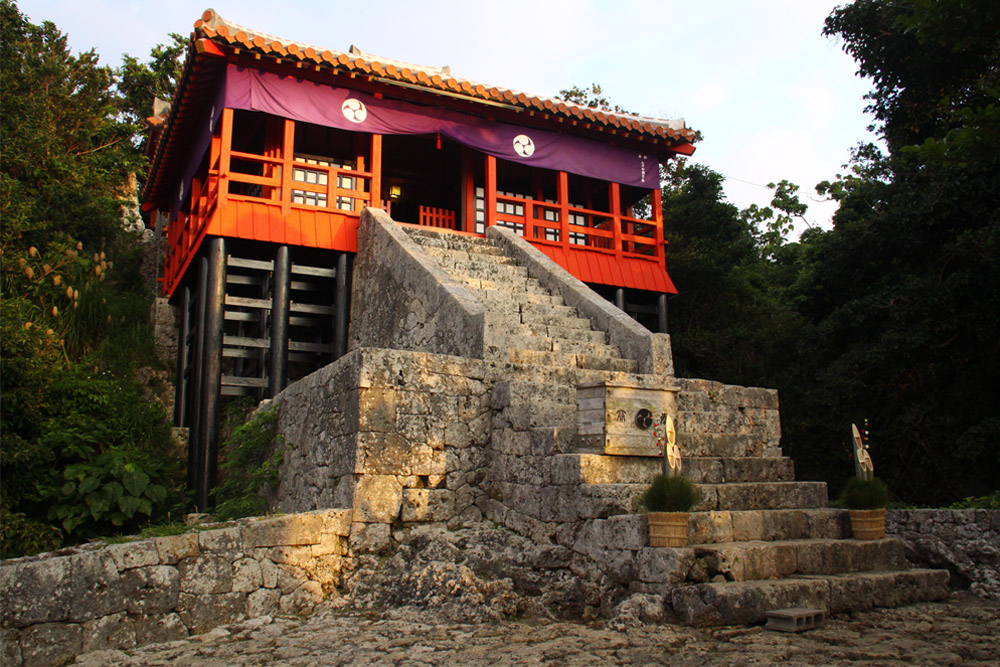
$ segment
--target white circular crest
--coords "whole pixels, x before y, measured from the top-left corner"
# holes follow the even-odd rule
[[[355,98],[347,98],[342,105],[342,113],[348,120],[354,123],[361,123],[367,118],[367,110],[364,104],[359,100]]]
[[[513,147],[515,152],[522,157],[530,157],[534,152],[535,146],[531,138],[524,134],[519,134],[513,140]]]

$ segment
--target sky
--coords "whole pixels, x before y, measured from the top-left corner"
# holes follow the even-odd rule
[[[204,10],[212,6],[226,19],[255,30],[333,50],[347,51],[352,44],[369,53],[428,66],[450,65],[455,76],[535,94],[556,96],[560,89],[597,83],[611,102],[638,114],[667,119],[683,118],[704,136],[691,159],[724,174],[726,198],[741,208],[770,203],[769,183],[787,179],[799,186],[809,224],[828,228],[836,205],[818,198],[814,185],[842,173],[855,144],[871,140],[863,97],[870,83],[856,76],[856,62],[843,52],[839,41],[821,35],[824,19],[840,3],[815,0],[509,0],[487,2],[443,0],[298,0],[294,3],[265,0],[179,0],[17,0],[18,7],[32,22],[53,21],[76,52],[95,48],[104,64],[118,66],[124,53],[145,59],[154,45],[168,42],[171,31],[187,36]]]

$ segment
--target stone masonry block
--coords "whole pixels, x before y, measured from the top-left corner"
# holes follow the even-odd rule
[[[133,569],[122,573],[121,580],[126,608],[130,614],[150,615],[170,612],[175,608],[180,590],[180,574],[176,567],[162,565]]]
[[[242,552],[243,547],[241,529],[237,526],[232,526],[202,532],[198,534],[200,550],[204,553],[209,553],[224,556],[232,560]]]
[[[135,648],[136,644],[134,627],[128,622],[128,618],[124,611],[92,620],[82,624],[82,652],[87,653],[92,651]]]
[[[637,566],[637,576],[643,582],[663,584],[678,584],[684,581],[695,560],[694,550],[689,548],[660,548],[644,547],[638,551],[636,556]]]
[[[395,476],[367,474],[361,477],[355,486],[354,522],[361,522],[390,523],[399,515],[402,499],[402,486]]]
[[[159,563],[165,565],[173,565],[183,559],[200,555],[198,533],[187,533],[179,535],[161,537],[154,540],[159,558]]]
[[[187,637],[189,633],[188,629],[177,613],[168,613],[160,615],[147,615],[131,616],[127,619],[133,630],[137,646],[142,646],[147,644],[173,641]]]
[[[324,520],[322,532],[345,537],[350,535],[352,512],[348,509],[337,509],[335,510],[328,510],[322,513]]]
[[[72,573],[71,578],[72,585],[68,621],[85,621],[125,610],[125,604],[120,577],[113,559],[106,553],[90,553],[70,556]],[[47,591],[46,598],[52,593]]]
[[[246,549],[268,546],[287,545],[305,545],[317,543],[322,532],[325,519],[321,514],[295,514],[250,521],[242,526],[243,543]]]
[[[180,574],[180,592],[197,595],[203,595],[225,593],[231,591],[233,566],[227,559],[213,555],[203,555],[196,558],[184,560],[177,567]]]
[[[105,550],[114,560],[118,570],[123,571],[133,568],[159,564],[159,555],[155,543],[151,540],[144,540],[136,542],[108,545]]]

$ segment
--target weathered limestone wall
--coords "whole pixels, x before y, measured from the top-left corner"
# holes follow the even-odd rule
[[[533,246],[505,227],[493,226],[487,229],[487,238],[499,240],[511,256],[528,269],[529,274],[553,293],[562,297],[566,305],[576,307],[583,316],[592,319],[596,329],[608,332],[608,343],[619,348],[624,358],[637,360],[639,372],[664,377],[673,376],[673,361],[669,335],[652,333],[592,290]]]
[[[290,385],[275,398],[263,404],[262,409],[275,402],[280,404],[277,430],[283,436],[284,457],[278,487],[268,507],[273,511],[289,513],[329,508],[350,508],[353,502],[356,438],[358,427],[358,400],[362,351],[354,350],[329,365]]]
[[[778,395],[776,390],[753,387],[745,387],[698,379],[677,378],[676,382],[681,388],[677,401],[678,416],[677,420],[678,442],[684,442],[684,456],[749,457],[777,458],[781,456],[780,439],[781,434]]]
[[[1000,599],[1000,510],[948,510],[917,509],[913,510],[888,510],[886,515],[887,533],[905,540],[907,560],[922,567],[945,568],[950,570],[952,587],[967,588],[977,595],[987,598]]]
[[[274,399],[281,405],[278,429],[286,440],[286,453],[273,508],[287,513],[332,507],[353,508],[353,521],[383,525],[368,532],[370,537],[380,530],[388,534],[388,524],[396,521],[443,522],[479,519],[479,512],[474,506],[484,465],[483,448],[489,437],[490,417],[487,393],[486,364],[478,360],[414,352],[365,348],[354,350],[339,361],[295,383]]]
[[[420,249],[385,212],[379,209],[366,208],[362,213],[358,235],[358,253],[355,260],[351,310],[351,348],[366,347],[401,349],[482,359],[484,347],[485,309],[468,290],[452,278]]]
[[[308,612],[338,586],[351,525],[349,510],[331,510],[307,514],[248,520],[199,532],[92,548],[80,548],[3,562],[0,566],[0,626],[4,635],[0,662],[6,667],[61,664],[81,652],[108,649],[123,649],[200,634],[217,626],[267,614]]]

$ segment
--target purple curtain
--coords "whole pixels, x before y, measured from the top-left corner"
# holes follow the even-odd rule
[[[263,112],[290,119],[347,130],[383,134],[442,134],[464,145],[499,158],[545,168],[651,189],[659,186],[659,165],[657,156],[595,141],[543,130],[489,122],[484,119],[438,107],[425,106],[396,100],[379,99],[360,92],[229,64],[226,78],[224,107]]]

